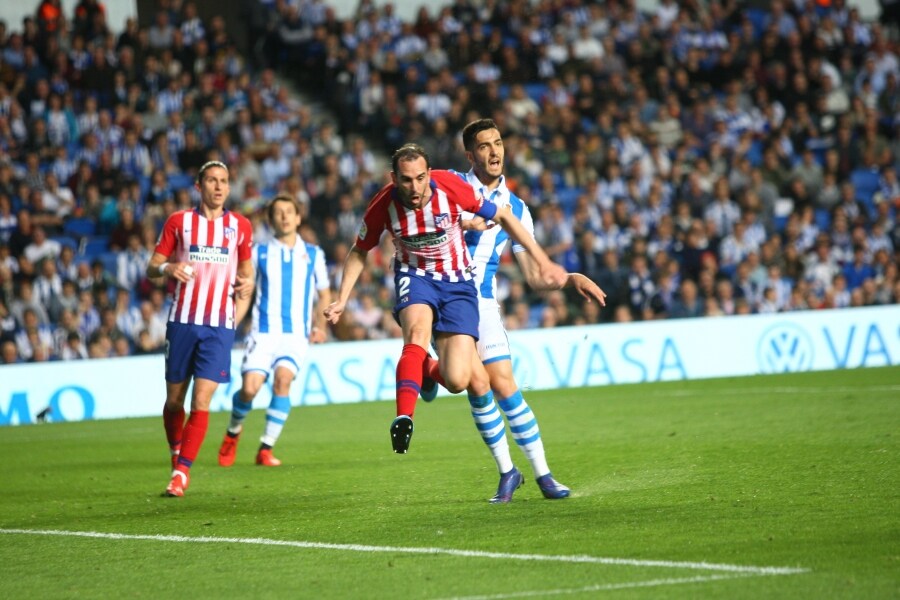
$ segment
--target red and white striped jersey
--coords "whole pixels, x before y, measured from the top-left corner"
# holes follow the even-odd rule
[[[392,236],[395,250],[394,257],[394,270],[449,281],[468,280],[472,278],[472,263],[464,239],[460,221],[461,212],[477,213],[488,209],[494,214],[494,207],[476,196],[473,189],[454,174],[441,170],[431,170],[432,197],[428,203],[418,210],[406,208],[397,197],[395,184],[388,184],[375,195],[366,210],[355,246],[367,251],[377,246],[383,232],[388,231]]]
[[[178,282],[175,289],[172,307],[169,312],[169,321],[190,324],[234,329],[234,285],[239,262],[251,259],[252,228],[248,219],[236,213],[228,211],[218,218],[209,221],[194,209],[175,212],[166,220],[155,251],[166,256],[169,262],[189,262],[194,270],[193,279],[187,283]]]

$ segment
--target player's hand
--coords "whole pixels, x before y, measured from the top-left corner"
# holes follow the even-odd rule
[[[252,293],[254,285],[252,278],[248,277],[236,276],[234,287],[234,291],[237,297],[242,298],[247,298]]]
[[[339,321],[340,317],[343,312],[345,307],[345,303],[341,301],[337,301],[332,303],[324,309],[324,314],[328,322],[335,324]]]
[[[570,274],[561,266],[552,262],[547,262],[541,266],[540,274],[546,285],[552,289],[560,289],[564,287],[568,280]]]
[[[583,297],[589,302],[593,300],[597,301],[599,305],[605,307],[607,294],[594,282],[584,275],[577,273],[570,273],[568,277],[568,285],[572,287]]]
[[[312,327],[308,340],[312,344],[324,343],[327,338],[325,331],[317,327]]]
[[[186,283],[190,281],[194,278],[194,269],[189,263],[185,262],[171,263],[166,270],[167,274],[173,278],[181,282]]]

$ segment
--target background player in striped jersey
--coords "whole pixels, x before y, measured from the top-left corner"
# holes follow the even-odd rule
[[[208,415],[210,400],[219,383],[230,381],[231,354],[235,333],[235,312],[245,312],[251,300],[253,267],[251,261],[252,228],[247,218],[223,208],[230,192],[228,169],[222,162],[213,161],[204,164],[199,170],[196,186],[200,194],[200,203],[196,209],[178,211],[168,217],[147,268],[148,277],[165,276],[177,280],[166,332],[166,400],[163,412],[164,425],[172,456],[173,473],[165,494],[182,497],[189,483],[189,473],[208,429]],[[191,378],[194,382],[190,416],[185,424],[184,401]]]
[[[501,475],[498,501],[508,501],[516,487],[514,480],[523,478],[511,460],[504,422],[498,411],[498,405],[509,421],[513,437],[529,461],[539,487],[546,498],[557,499],[568,497],[571,491],[553,478],[546,460],[541,435],[537,421],[514,379],[508,339],[495,293],[496,287],[495,276],[509,236],[499,227],[477,216],[464,215],[465,240],[475,266],[475,279],[479,300],[479,334],[477,352],[490,378],[490,384],[498,400],[481,398],[470,390],[469,400],[474,421],[484,441],[494,457]],[[503,171],[505,154],[501,133],[492,119],[480,119],[467,124],[462,135],[466,156],[473,168],[466,174],[459,174],[480,196],[500,209],[509,209],[533,238],[533,220],[526,204],[507,188]],[[560,289],[560,285],[547,285],[528,254],[520,244],[513,243],[513,250],[528,285],[536,290]],[[604,307],[606,294],[591,280],[579,273],[570,273],[564,284],[576,289],[588,301],[594,300]],[[423,386],[423,400],[434,400],[438,388],[433,382],[426,380]]]
[[[412,417],[425,372],[452,391],[458,392],[470,387],[490,396],[489,378],[476,354],[474,340],[478,337],[477,298],[473,280],[471,260],[464,244],[460,220],[463,210],[496,221],[533,256],[538,274],[550,284],[562,285],[567,276],[565,270],[553,263],[509,211],[498,212],[493,204],[483,202],[468,185],[450,172],[431,169],[426,152],[419,145],[407,144],[396,151],[392,158],[391,182],[378,192],[368,206],[356,241],[344,264],[338,299],[325,310],[326,317],[334,324],[339,320],[354,285],[365,266],[367,253],[378,244],[383,231],[393,236],[396,301],[394,313],[403,331],[404,346],[397,368],[396,418],[390,428],[393,450],[399,454],[407,451],[413,430]],[[433,332],[440,364],[426,356]]]
[[[274,370],[272,399],[266,413],[265,428],[256,457],[256,465],[277,466],[282,462],[273,456],[272,451],[291,409],[290,388],[311,343],[320,343],[326,340],[324,312],[312,310],[317,299],[320,307],[330,303],[330,286],[323,252],[320,247],[303,241],[298,234],[301,218],[299,203],[292,196],[278,195],[268,204],[267,215],[274,234],[272,241],[254,246],[252,259],[256,275],[256,291],[252,314],[252,329],[247,341],[242,367],[242,387],[232,397],[233,404],[230,422],[218,454],[220,466],[231,466],[235,461],[237,446],[245,418],[252,406],[252,400]],[[245,314],[238,312],[236,318],[239,324]]]

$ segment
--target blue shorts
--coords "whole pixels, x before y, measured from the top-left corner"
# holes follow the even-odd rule
[[[399,323],[399,313],[408,306],[415,304],[425,304],[431,306],[434,313],[433,332],[438,333],[460,334],[469,335],[477,341],[479,320],[477,293],[473,280],[450,282],[435,279],[406,272],[396,272],[394,280],[397,301],[393,313],[395,318]]]
[[[183,382],[191,376],[223,383],[230,381],[231,363],[231,355],[236,331],[226,328],[168,322],[166,334],[166,356],[165,377],[167,382],[174,383]]]

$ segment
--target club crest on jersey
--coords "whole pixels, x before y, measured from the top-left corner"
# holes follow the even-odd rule
[[[435,226],[439,228],[446,228],[449,224],[450,217],[449,213],[440,213],[435,216]]]
[[[226,239],[232,240],[235,238],[236,234],[236,229],[232,227],[225,227],[224,230],[224,235]]]

